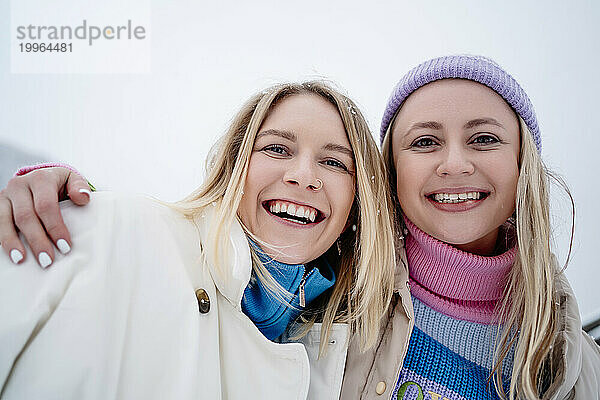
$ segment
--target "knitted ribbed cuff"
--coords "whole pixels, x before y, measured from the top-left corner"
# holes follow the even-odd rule
[[[34,165],[21,167],[21,168],[17,170],[14,176],[21,176],[25,175],[30,172],[41,169],[46,168],[61,167],[69,170],[75,173],[85,179],[91,191],[95,193],[96,189],[93,184],[86,179],[80,172],[73,167],[67,164],[63,163],[41,163]]]
[[[62,163],[41,163],[34,165],[21,167],[20,169],[16,171],[15,176],[21,176],[38,169],[57,167],[61,167],[69,170],[76,173],[81,176],[84,176],[70,165]]]

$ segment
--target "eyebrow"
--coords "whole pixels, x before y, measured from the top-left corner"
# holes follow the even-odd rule
[[[323,147],[324,150],[331,151],[339,152],[344,154],[350,157],[351,158],[353,158],[353,152],[348,148],[344,146],[337,144],[331,143],[329,143],[324,146]]]
[[[420,129],[429,129],[440,130],[444,127],[439,122],[433,121],[421,121],[423,122],[419,122],[412,124],[405,134],[404,136],[408,136],[413,130]]]
[[[404,136],[406,136],[416,129],[426,129],[441,130],[444,126],[438,122],[434,121],[424,121],[412,124]],[[478,126],[487,124],[494,125],[503,128],[505,127],[495,119],[490,117],[486,117],[484,118],[479,118],[471,120],[466,123],[463,128],[466,129],[470,129]]]
[[[272,135],[281,137],[290,141],[295,142],[297,138],[296,139],[296,135],[292,132],[284,130],[269,129],[258,133],[258,134],[255,140],[257,140],[264,136]]]
[[[290,131],[273,129],[268,129],[257,134],[256,140],[269,135],[278,136],[296,143],[297,138],[295,134]],[[353,152],[348,148],[342,145],[337,144],[333,143],[328,143],[321,148],[327,151],[332,151],[342,153],[352,158],[353,158]]]
[[[504,128],[504,126],[499,122],[496,119],[487,117],[485,118],[480,118],[468,121],[464,126],[465,129],[469,129],[475,127],[486,124],[494,125],[500,127],[500,128]]]

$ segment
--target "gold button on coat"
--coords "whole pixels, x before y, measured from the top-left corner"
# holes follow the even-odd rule
[[[376,391],[377,395],[380,395],[384,393],[386,389],[386,383],[383,381],[381,381],[377,383],[376,387]]]
[[[210,309],[210,300],[208,294],[204,289],[200,288],[195,291],[196,296],[198,303],[199,308],[199,312],[203,314],[208,313]]]

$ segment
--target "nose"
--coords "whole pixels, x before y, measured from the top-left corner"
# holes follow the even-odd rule
[[[316,175],[315,166],[311,157],[305,156],[307,157],[297,157],[289,163],[289,168],[284,173],[283,179],[285,184],[296,186],[303,189],[307,189],[313,191],[317,191],[322,187],[322,182]]]
[[[439,177],[441,176],[472,175],[475,169],[474,165],[468,153],[468,149],[465,149],[461,146],[448,146],[441,154],[441,159],[436,171]]]

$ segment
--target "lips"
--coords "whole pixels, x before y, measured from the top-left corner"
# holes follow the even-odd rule
[[[263,208],[270,214],[289,222],[301,225],[308,225],[317,224],[322,221],[325,217],[324,213],[317,209],[309,205],[296,203],[288,200],[274,199],[265,201],[262,204]]]

